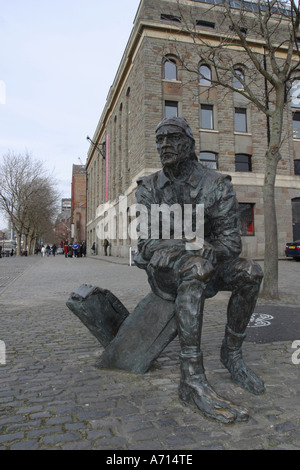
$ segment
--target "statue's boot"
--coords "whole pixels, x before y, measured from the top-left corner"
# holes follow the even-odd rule
[[[228,325],[226,327],[224,341],[223,339],[221,350],[221,361],[229,371],[233,382],[237,384],[252,393],[257,395],[263,393],[265,389],[263,381],[244,363],[242,352],[242,345],[246,335],[245,333],[237,333],[230,329]]]
[[[247,410],[241,407],[235,405],[229,401],[217,395],[207,381],[204,370],[202,353],[191,355],[180,354],[181,370],[181,378],[179,388],[179,397],[183,404],[195,407],[201,411],[206,417],[214,419],[223,423],[232,423],[236,421],[245,421],[249,418],[249,414]]]

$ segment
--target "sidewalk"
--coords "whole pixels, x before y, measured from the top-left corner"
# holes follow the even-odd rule
[[[284,342],[270,339],[266,342],[245,341],[244,356],[247,362],[265,382],[266,391],[264,395],[254,396],[234,385],[219,360],[219,351],[225,324],[227,293],[222,293],[206,302],[203,332],[203,347],[207,377],[218,393],[248,408],[251,417],[247,423],[224,425],[205,418],[201,414],[179,404],[177,390],[179,381],[178,340],[174,340],[165,350],[150,371],[141,377],[122,371],[98,370],[94,365],[102,350],[98,342],[65,305],[70,293],[84,283],[110,289],[130,311],[149,291],[146,274],[135,266],[128,266],[128,260],[100,257],[69,259],[60,256],[46,258],[36,257],[0,259],[0,340],[6,345],[5,364],[0,364],[0,450],[84,449],[91,450],[113,450],[117,454],[123,450],[178,451],[187,454],[193,450],[259,450],[300,449],[300,411],[299,407],[300,381],[297,348],[293,347],[293,340],[300,340],[297,332]],[[281,321],[291,317],[289,308],[294,310],[295,329],[300,322],[299,293],[300,264],[292,260],[279,261],[281,302],[259,302],[256,311],[270,310]]]
[[[130,265],[130,261],[129,257],[124,258],[113,256],[107,255],[109,256],[97,255],[93,255],[89,257],[91,258],[90,259],[98,260],[115,264],[127,265],[128,266]],[[132,267],[134,264],[133,259],[131,262]]]

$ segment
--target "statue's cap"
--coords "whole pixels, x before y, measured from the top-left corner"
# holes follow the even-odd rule
[[[176,126],[180,128],[185,132],[187,136],[194,140],[193,134],[185,118],[179,117],[173,117],[171,118],[166,118],[161,121],[157,126],[156,128],[156,132],[163,126],[165,126],[169,125]]]

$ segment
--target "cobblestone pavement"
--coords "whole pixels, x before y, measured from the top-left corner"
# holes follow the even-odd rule
[[[0,339],[5,347],[5,363],[0,364],[0,450],[77,449],[127,451],[152,450],[158,451],[227,450],[300,449],[299,364],[293,364],[292,355],[298,357],[291,341],[262,344],[245,342],[244,356],[249,364],[265,380],[266,394],[254,396],[234,385],[219,360],[219,349],[224,331],[227,294],[220,294],[206,303],[203,336],[203,347],[207,377],[218,393],[248,408],[251,416],[249,422],[226,425],[204,418],[201,414],[179,404],[177,392],[179,379],[178,341],[174,340],[166,349],[149,372],[142,376],[120,371],[98,370],[94,365],[102,350],[99,344],[86,328],[65,305],[70,293],[84,283],[111,289],[130,311],[149,291],[145,273],[121,260],[96,258],[66,259],[62,256],[48,257],[35,256],[24,258],[0,258]],[[289,304],[299,307],[299,281],[300,263],[293,261],[280,261],[280,284],[283,300],[273,304],[285,306]]]

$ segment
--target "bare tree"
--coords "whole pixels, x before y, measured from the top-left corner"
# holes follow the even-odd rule
[[[296,0],[257,0],[253,1],[235,0],[212,0],[211,5],[207,5],[209,18],[215,20],[216,27],[212,35],[202,33],[195,24],[193,10],[189,15],[181,3],[177,0],[177,7],[184,26],[182,33],[189,34],[198,58],[197,66],[189,59],[190,55],[178,51],[183,67],[199,78],[199,63],[208,65],[212,69],[211,86],[220,87],[241,95],[255,105],[259,111],[265,114],[267,122],[267,141],[265,157],[265,172],[263,193],[265,237],[265,254],[263,296],[278,299],[278,239],[275,200],[275,181],[278,163],[281,158],[280,151],[284,137],[283,132],[283,119],[288,96],[293,83],[300,79],[300,55],[299,51],[300,37],[299,26],[300,22],[299,5]],[[243,74],[236,63],[243,63]]]
[[[28,247],[30,255],[34,253],[36,244],[40,238],[46,238],[51,244],[54,234],[54,223],[58,208],[57,203],[57,194],[49,177],[45,177],[35,181],[35,189],[27,205],[27,218],[24,226],[23,233],[25,236],[25,245]]]
[[[10,220],[17,234],[17,255],[21,255],[21,237],[25,234],[25,246],[30,245],[29,240],[34,240],[48,228],[49,222],[53,222],[57,206],[58,195],[51,179],[47,174],[41,162],[32,159],[29,154],[21,155],[16,155],[13,153],[9,153],[3,157],[3,161],[0,166],[0,211],[6,214]]]

